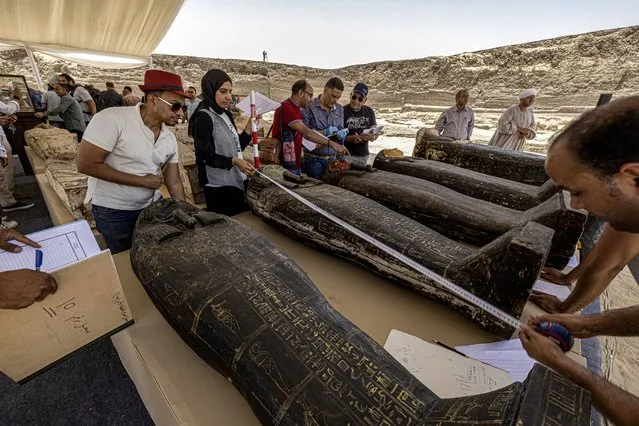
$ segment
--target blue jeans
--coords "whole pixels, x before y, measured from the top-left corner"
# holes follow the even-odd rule
[[[116,254],[130,249],[132,245],[132,237],[136,222],[142,210],[120,210],[94,205],[93,204],[92,209],[98,231],[100,232],[112,254]]]
[[[296,174],[294,175],[300,176],[302,171],[300,167],[299,169],[293,169],[287,170],[291,173]]]
[[[321,175],[331,161],[335,160],[335,156],[329,159],[321,159],[304,157],[304,169],[306,174],[310,177],[317,179],[319,179]]]

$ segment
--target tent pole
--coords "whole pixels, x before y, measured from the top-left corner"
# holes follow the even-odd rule
[[[148,65],[149,69],[153,69],[154,67],[152,55],[150,57],[149,55],[148,61]]]
[[[43,87],[39,71],[33,54],[30,48],[25,44],[24,43],[24,47],[30,60],[33,71],[34,72],[39,91],[44,91],[44,87]]]

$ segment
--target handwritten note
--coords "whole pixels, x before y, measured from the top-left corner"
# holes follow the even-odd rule
[[[41,309],[48,315],[50,319],[57,320],[62,320],[75,330],[83,331],[87,334],[90,334],[87,317],[84,313],[82,308],[78,306],[79,301],[74,297],[62,303],[61,303],[54,307],[46,306],[46,298]]]
[[[416,337],[397,330],[392,330],[384,346],[388,352],[421,382],[442,398],[457,397],[480,394],[501,388],[512,383],[509,373],[466,357],[438,345],[426,342]]]

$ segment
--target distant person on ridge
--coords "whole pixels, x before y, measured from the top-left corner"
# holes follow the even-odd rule
[[[124,86],[122,93],[123,101],[124,102],[124,106],[134,106],[141,102],[141,101],[140,97],[134,94],[133,95],[132,88],[129,86]]]
[[[333,149],[340,149],[341,145],[330,140],[321,134],[312,130],[305,125],[303,121],[302,108],[306,108],[313,98],[313,88],[307,80],[302,79],[297,81],[293,84],[290,97],[281,103],[280,107],[275,110],[272,128],[272,133],[273,137],[281,142],[282,148],[282,160],[281,165],[292,173],[300,175],[302,170],[302,139],[305,138],[310,141],[319,145],[323,145],[333,147]]]
[[[368,87],[365,83],[361,82],[355,85],[350,97],[350,103],[344,107],[344,123],[349,132],[344,144],[349,151],[350,155],[346,159],[349,163],[365,169],[368,162],[369,152],[368,143],[377,139],[378,135],[368,134],[363,134],[363,131],[377,125],[375,114],[372,108],[366,105],[368,93]]]
[[[532,139],[536,136],[534,129],[535,125],[535,120],[531,107],[535,100],[537,93],[537,89],[531,88],[523,91],[519,96],[519,104],[509,108],[503,113],[498,122],[497,129],[490,141],[488,145],[510,150],[522,150],[526,141]]]
[[[123,97],[115,91],[115,87],[113,83],[107,82],[105,91],[100,92],[99,99],[98,112],[108,108],[113,107],[120,106],[124,106]]]
[[[345,86],[340,78],[334,77],[327,81],[322,94],[311,101],[303,111],[304,123],[307,127],[320,132],[339,143],[338,147],[322,145],[310,150],[304,147],[304,170],[309,177],[319,179],[329,163],[336,159],[336,154],[345,155],[347,151],[343,144],[349,130],[344,127],[344,111],[342,106],[337,103],[341,96]]]
[[[436,123],[435,128],[440,136],[448,137],[454,140],[470,140],[474,127],[474,111],[467,105],[469,97],[469,93],[465,88],[457,92],[455,99],[456,105],[442,112]]]

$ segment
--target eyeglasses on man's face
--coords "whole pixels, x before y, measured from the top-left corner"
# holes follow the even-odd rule
[[[355,101],[356,100],[360,102],[362,102],[364,101],[364,97],[354,94],[353,96],[352,94],[351,100]]]
[[[176,102],[172,103],[160,97],[156,97],[160,100],[171,107],[171,111],[173,112],[177,112],[181,110],[184,106],[184,104],[180,102]]]

